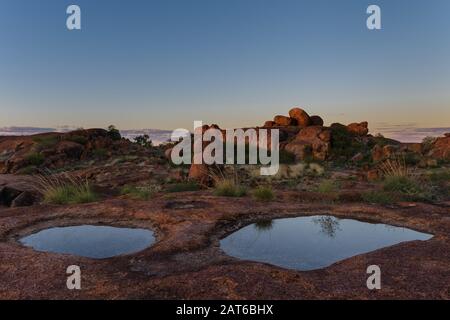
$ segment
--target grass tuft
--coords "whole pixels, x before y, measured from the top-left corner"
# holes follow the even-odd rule
[[[273,191],[271,186],[259,186],[253,191],[253,195],[255,198],[256,199],[260,201],[272,201],[275,197],[275,195]]]
[[[232,197],[242,197],[246,195],[247,191],[245,187],[239,185],[232,180],[230,179],[224,179],[216,182],[214,194],[217,196]]]
[[[41,175],[37,175],[37,183],[36,188],[38,192],[42,194],[44,203],[55,204],[72,204],[87,203],[96,201],[98,197],[92,189],[88,181],[66,174],[61,175],[47,176]]]

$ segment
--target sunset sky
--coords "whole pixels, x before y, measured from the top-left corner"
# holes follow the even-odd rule
[[[364,0],[152,0],[148,1],[80,0],[0,0],[0,126],[30,126],[51,127],[65,125],[88,127],[105,127],[111,123],[122,129],[145,128],[171,129],[181,127],[191,129],[195,119],[225,127],[259,125],[279,114],[285,114],[293,106],[302,106],[311,114],[320,114],[326,123],[339,122],[369,121],[372,127],[398,125],[414,127],[450,127],[450,0],[396,0],[392,1]],[[78,4],[82,11],[82,31],[68,31],[66,27],[66,9],[69,4]],[[382,31],[369,31],[366,27],[366,8],[371,4],[380,5],[382,12]]]

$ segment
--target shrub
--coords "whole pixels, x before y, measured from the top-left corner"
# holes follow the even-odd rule
[[[337,192],[338,188],[338,184],[335,181],[331,180],[323,180],[319,185],[317,189],[318,192],[323,193],[330,193]]]
[[[147,134],[143,134],[145,135],[140,135],[135,137],[134,139],[135,143],[143,147],[147,148],[152,147],[152,142]]]
[[[200,189],[199,185],[197,183],[193,182],[182,182],[184,183],[179,183],[170,185],[167,189],[167,191],[172,193],[179,192],[196,191]]]
[[[429,137],[425,137],[422,141],[422,148],[424,153],[428,152],[432,148],[434,143],[436,142],[436,139],[437,138],[428,136]]]
[[[27,163],[32,166],[37,166],[41,165],[44,161],[45,160],[43,155],[39,153],[35,152],[27,155],[26,158]]]
[[[432,171],[428,176],[431,182],[436,183],[442,183],[449,182],[450,180],[450,170],[448,169],[446,170]]]
[[[114,141],[120,140],[122,138],[120,132],[114,125],[110,125],[108,128],[108,136]]]
[[[95,201],[99,198],[94,192],[87,180],[85,181],[67,174],[63,175],[49,176],[37,176],[37,191],[41,193],[45,203],[56,204],[65,204],[86,203]]]
[[[59,138],[58,136],[40,136],[42,137],[37,137],[33,138],[33,141],[36,142],[39,148],[39,149],[43,149],[50,148],[56,145],[60,139]]]
[[[255,198],[256,199],[260,201],[269,201],[273,200],[275,196],[273,191],[271,187],[269,186],[259,186],[253,191],[253,195]]]
[[[415,181],[408,177],[402,176],[389,176],[391,177],[386,177],[383,183],[383,190],[391,192],[399,192],[408,195],[416,195],[423,191],[422,189]]]
[[[232,197],[242,197],[246,195],[247,191],[244,186],[240,186],[230,179],[224,179],[217,182],[216,182],[214,194],[217,196]]]
[[[385,177],[407,177],[411,174],[408,167],[407,167],[404,155],[400,158],[398,155],[392,159],[388,159],[382,163],[381,162],[380,169],[383,173]]]
[[[364,201],[369,203],[384,204],[389,204],[395,201],[394,197],[391,193],[380,191],[370,191],[362,194],[362,197]]]
[[[28,175],[35,173],[37,171],[37,167],[34,165],[30,165],[20,169],[17,173],[17,174]]]

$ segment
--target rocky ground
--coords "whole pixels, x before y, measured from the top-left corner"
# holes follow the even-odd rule
[[[299,202],[296,194],[280,193],[278,200],[267,204],[244,198],[238,200],[212,196],[207,192],[181,193],[174,199],[165,195],[158,196],[150,201],[110,200],[91,204],[67,206],[38,206],[25,210],[18,208],[3,210],[0,214],[0,298],[7,299],[73,299],[212,299],[376,299],[450,299],[450,206],[402,203],[390,208],[357,203],[329,204]],[[288,270],[261,263],[239,260],[226,256],[218,246],[219,239],[230,232],[259,219],[318,214],[331,214],[336,216],[407,227],[435,235],[431,240],[403,243],[347,259],[320,270],[305,272]],[[94,260],[66,255],[38,252],[20,245],[16,240],[21,236],[46,227],[70,225],[80,223],[107,224],[151,228],[157,232],[157,244],[137,254],[102,260]],[[366,267],[374,263],[383,269],[382,290],[371,291],[366,288]],[[73,264],[81,266],[83,286],[81,291],[66,290],[66,267]]]
[[[287,116],[279,116],[254,129],[275,128],[280,129],[280,170],[275,177],[261,177],[257,166],[174,166],[168,158],[173,145],[152,146],[147,136],[133,142],[123,139],[115,128],[80,130],[64,134],[55,133],[24,137],[0,137],[0,298],[5,299],[149,299],[348,299],[450,299],[450,135],[425,139],[422,143],[408,144],[369,134],[368,122],[326,125],[320,116],[309,116],[303,109],[293,108]],[[405,227],[435,235],[431,240],[403,243],[347,259],[320,270],[303,272],[284,269],[267,264],[238,260],[225,255],[219,248],[219,240],[231,232],[261,219],[322,214]],[[20,245],[20,237],[48,227],[63,226],[76,224],[102,224],[149,228],[157,232],[157,244],[139,253],[102,260],[95,260],[67,255],[38,252]],[[73,264],[81,266],[83,291],[66,290],[66,267]],[[371,291],[366,288],[366,267],[373,264],[382,266],[382,290]],[[49,191],[48,181],[62,183],[64,192],[57,197]],[[84,197],[74,197],[73,181],[86,188]],[[255,190],[265,187],[265,198],[257,198]],[[214,124],[201,129],[220,128]],[[219,173],[223,181],[216,181]]]

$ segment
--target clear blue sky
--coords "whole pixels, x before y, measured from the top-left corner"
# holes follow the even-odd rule
[[[0,126],[44,126],[71,125],[87,127],[104,127],[112,123],[123,129],[192,127],[194,119],[217,123],[224,127],[258,125],[278,114],[286,113],[294,105],[304,106],[309,113],[322,115],[327,124],[336,121],[347,122],[367,120],[372,123],[413,123],[419,126],[450,126],[450,1],[446,0],[340,0],[127,0],[32,0],[0,0]],[[366,9],[369,4],[378,4],[382,10],[382,31],[369,31],[366,27]],[[66,30],[66,9],[69,4],[78,4],[82,11],[82,31]]]

